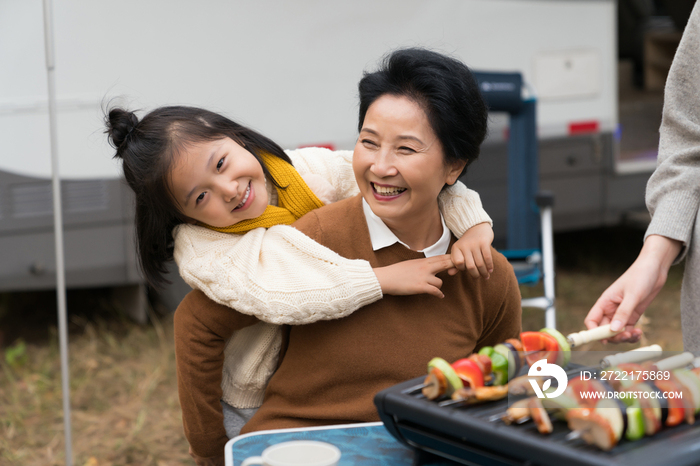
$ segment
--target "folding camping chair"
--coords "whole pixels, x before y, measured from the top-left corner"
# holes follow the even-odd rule
[[[545,327],[556,328],[556,318],[554,284],[554,261],[552,223],[552,210],[554,199],[550,192],[538,192],[539,178],[539,169],[536,116],[536,99],[531,96],[523,98],[523,82],[521,73],[474,72],[491,112],[505,112],[509,115],[508,162],[508,204],[506,249],[499,251],[512,263],[519,284],[534,285],[543,282],[545,296],[523,299],[522,306],[539,308],[545,311]]]

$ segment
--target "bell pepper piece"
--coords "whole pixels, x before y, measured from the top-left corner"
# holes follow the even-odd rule
[[[484,375],[478,365],[472,360],[468,358],[463,358],[453,363],[452,367],[459,378],[462,380],[464,387],[470,387],[475,388],[484,386]]]
[[[685,417],[685,406],[683,400],[674,396],[679,396],[676,394],[683,391],[673,380],[657,380],[653,383],[660,391],[667,393],[674,392],[672,396],[671,394],[666,400],[668,407],[668,415],[665,422],[665,426],[673,426],[681,424]]]
[[[491,356],[492,365],[492,369],[494,376],[494,385],[506,385],[509,379],[508,376],[508,361],[505,356],[504,356],[499,353],[493,352]]]
[[[638,402],[635,405],[627,407],[626,414],[627,414],[628,424],[625,434],[625,438],[630,441],[635,441],[641,439],[645,434],[644,417],[641,406]]]
[[[478,352],[478,354],[483,355],[489,356],[489,357],[493,354],[494,350],[493,347],[489,346],[484,346],[486,347],[482,347]]]
[[[653,398],[649,395],[644,396],[644,392],[650,393],[654,391],[647,383],[635,383],[634,385],[622,389],[622,391],[640,393],[635,400],[631,397],[627,397],[623,400],[632,400],[630,406],[638,406],[641,411],[643,418],[644,433],[648,436],[652,436],[658,432],[662,426],[662,412],[660,404],[657,398]]]
[[[525,353],[534,352],[533,354],[529,354],[526,358],[529,365],[532,365],[539,360],[546,359],[549,364],[556,364],[559,350],[559,346],[556,339],[552,336],[541,332],[521,332],[521,340]]]

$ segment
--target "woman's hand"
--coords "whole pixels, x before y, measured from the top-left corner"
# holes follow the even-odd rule
[[[633,327],[666,282],[669,268],[680,251],[682,243],[660,235],[650,235],[646,240],[638,257],[626,272],[621,276],[603,293],[589,312],[584,322],[589,330],[611,322],[611,329],[615,330],[624,329],[624,331],[608,340],[614,342],[636,342],[641,337],[641,330]]]
[[[493,261],[491,253],[491,244],[494,238],[494,233],[489,223],[480,223],[467,230],[463,236],[457,241],[453,245],[451,252],[451,258],[455,268],[448,271],[450,275],[456,274],[459,270],[468,272],[471,277],[478,278],[481,276],[488,279],[493,271]]]
[[[409,295],[426,293],[441,298],[445,295],[440,291],[443,281],[435,275],[446,270],[455,268],[450,255],[446,254],[427,258],[404,261],[388,266],[373,269],[379,281],[383,294],[396,295]]]

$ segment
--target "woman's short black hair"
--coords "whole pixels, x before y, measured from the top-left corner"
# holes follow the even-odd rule
[[[261,158],[261,153],[265,152],[283,159],[291,164],[290,159],[276,143],[258,133],[214,112],[199,108],[182,106],[168,106],[155,109],[144,116],[140,121],[134,112],[117,107],[109,109],[105,118],[106,130],[110,143],[116,150],[115,158],[121,158],[125,179],[135,194],[135,220],[137,248],[140,265],[148,282],[155,287],[161,286],[168,281],[162,276],[167,272],[167,262],[173,259],[173,227],[188,220],[181,212],[172,194],[170,183],[170,172],[175,159],[181,151],[191,144],[222,139],[227,136],[246,149],[258,159],[266,176],[279,188],[278,183],[271,176]]]
[[[368,108],[383,95],[404,96],[416,102],[425,112],[431,127],[442,144],[446,164],[462,160],[467,162],[462,174],[466,172],[467,166],[478,157],[481,145],[487,134],[488,110],[475,78],[467,66],[460,61],[442,54],[421,48],[408,48],[397,50],[385,56],[377,70],[373,72],[365,72],[358,85],[360,101],[358,131],[361,131]]]

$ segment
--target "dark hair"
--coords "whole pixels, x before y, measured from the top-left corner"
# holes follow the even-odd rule
[[[387,94],[406,97],[416,102],[425,112],[431,126],[442,145],[446,164],[462,160],[467,162],[460,176],[465,173],[468,165],[478,158],[481,145],[487,134],[488,110],[475,78],[467,66],[456,59],[423,48],[408,48],[395,51],[384,57],[378,70],[373,72],[365,72],[358,85],[360,101],[358,131],[361,131],[368,108],[380,97]]]
[[[244,147],[258,159],[266,176],[279,188],[278,184],[270,174],[260,156],[264,151],[291,163],[290,159],[278,145],[271,140],[219,114],[199,108],[178,106],[156,108],[139,120],[135,113],[121,108],[111,108],[105,118],[106,131],[111,144],[116,150],[115,158],[122,158],[124,177],[135,194],[135,216],[136,238],[139,261],[147,281],[156,288],[168,282],[163,276],[167,271],[166,262],[173,259],[173,241],[172,230],[176,225],[186,222],[187,218],[181,213],[171,191],[170,184],[170,172],[174,159],[183,148],[190,144],[221,139],[227,136]]]

